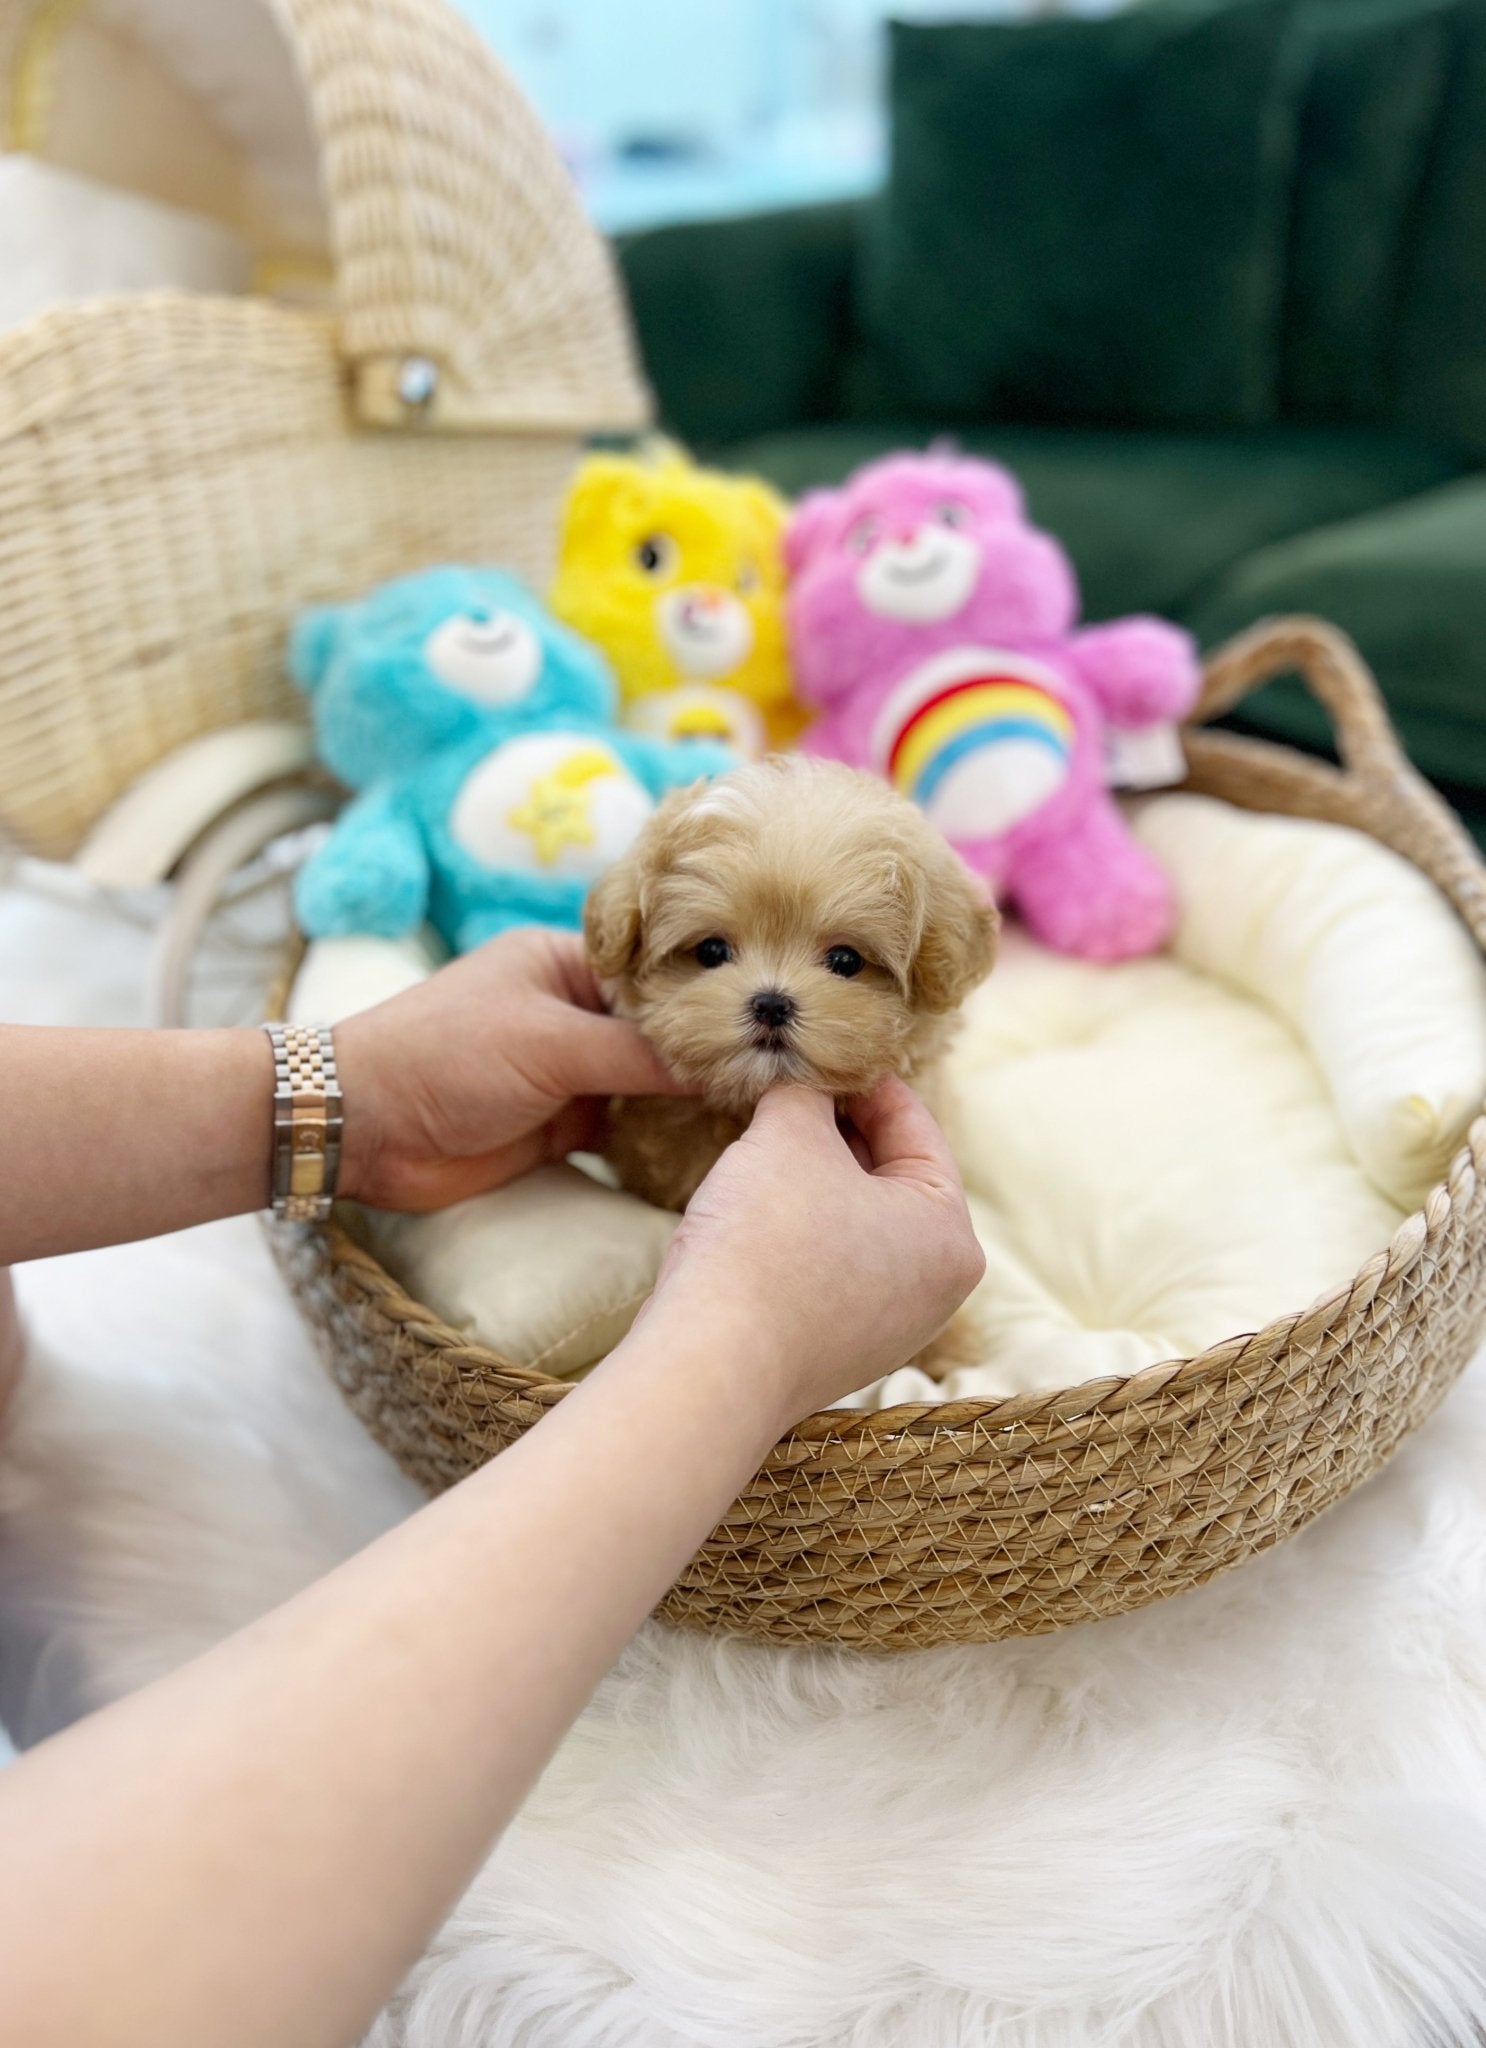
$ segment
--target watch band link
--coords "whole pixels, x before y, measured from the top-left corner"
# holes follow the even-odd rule
[[[329,1217],[335,1195],[340,1161],[343,1109],[331,1029],[325,1025],[264,1024],[273,1049],[275,1076],[271,1202],[274,1215],[288,1221],[324,1221]]]

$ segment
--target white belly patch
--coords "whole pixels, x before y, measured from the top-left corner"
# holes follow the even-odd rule
[[[581,735],[543,732],[514,739],[495,748],[475,765],[461,786],[450,812],[449,830],[456,843],[485,866],[592,880],[629,849],[654,807],[650,795],[607,745]]]

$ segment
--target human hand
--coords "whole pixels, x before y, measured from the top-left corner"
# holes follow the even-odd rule
[[[847,1102],[850,1135],[842,1135],[830,1097],[794,1086],[765,1094],[746,1133],[723,1154],[692,1199],[673,1239],[644,1320],[690,1332],[691,1345],[737,1337],[748,1353],[751,1372],[771,1378],[780,1429],[908,1361],[938,1333],[984,1274],[985,1261],[970,1222],[960,1178],[945,1138],[920,1098],[901,1080],[891,1076],[868,1096]]]
[[[602,1145],[607,1100],[611,1095],[684,1093],[635,1026],[607,1016],[578,934],[533,926],[511,932],[445,967],[422,984],[337,1025],[334,1040],[346,1112],[339,1191],[372,1206],[415,1213],[435,1209],[505,1183],[537,1165]]]

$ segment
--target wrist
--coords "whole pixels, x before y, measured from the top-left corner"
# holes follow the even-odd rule
[[[755,1444],[759,1461],[805,1412],[798,1392],[805,1377],[793,1347],[783,1342],[757,1304],[713,1290],[697,1295],[671,1285],[654,1294],[630,1332],[605,1363],[605,1374],[683,1380],[692,1390],[704,1390],[719,1418]]]
[[[342,1124],[337,1192],[340,1197],[376,1207],[382,1175],[383,1137],[377,1106],[379,1093],[374,1064],[361,1017],[350,1017],[336,1024],[332,1030],[342,1102]]]

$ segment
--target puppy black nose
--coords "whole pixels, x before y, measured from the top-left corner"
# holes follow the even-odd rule
[[[796,1003],[791,997],[779,990],[761,990],[752,997],[751,1006],[752,1015],[760,1024],[771,1030],[781,1030],[793,1021],[797,1013]]]

